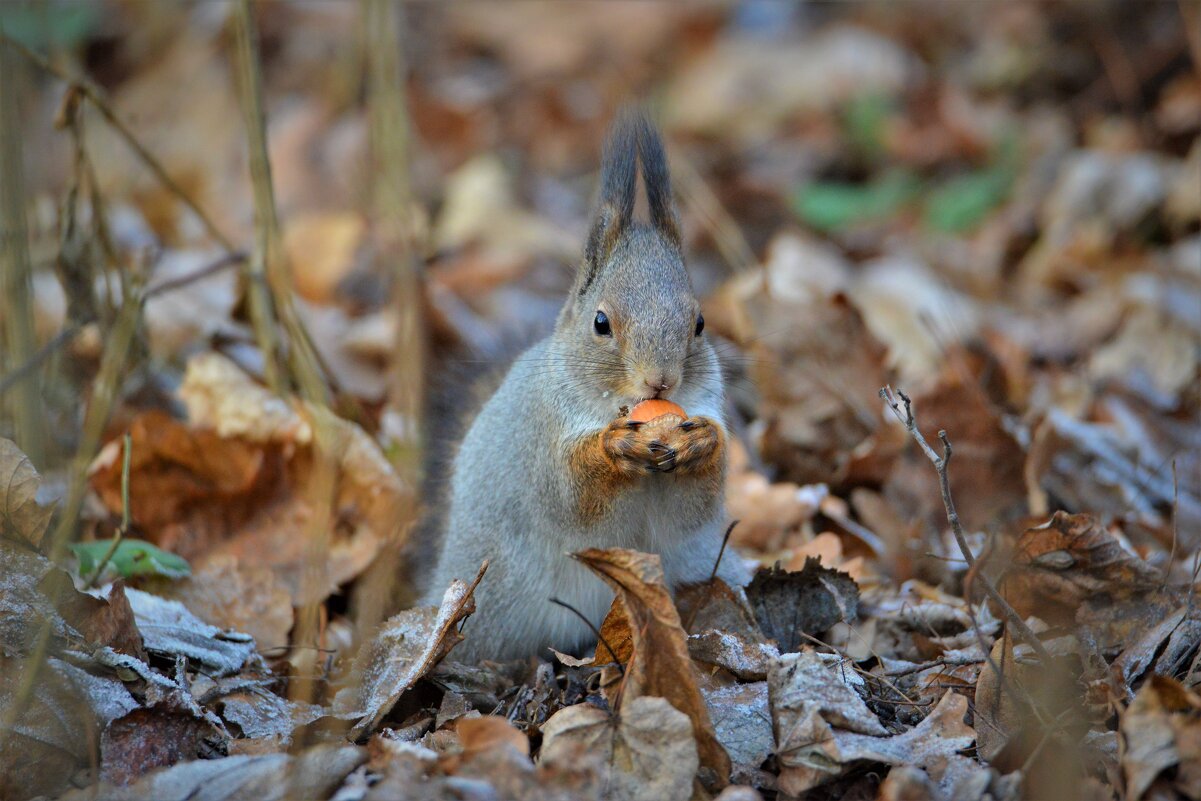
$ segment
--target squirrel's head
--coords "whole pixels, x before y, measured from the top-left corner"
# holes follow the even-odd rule
[[[682,258],[680,237],[663,146],[652,124],[642,114],[628,113],[615,122],[607,140],[602,166],[600,199],[574,287],[556,325],[556,337],[568,343],[572,354],[578,354],[572,371],[613,400],[632,403],[650,397],[672,398],[691,380],[699,379],[710,366],[698,356],[709,347],[703,340],[704,321]],[[649,222],[633,221],[640,163],[649,211]]]

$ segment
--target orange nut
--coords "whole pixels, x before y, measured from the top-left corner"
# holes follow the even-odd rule
[[[683,408],[671,401],[660,399],[647,399],[634,406],[629,413],[629,418],[636,422],[647,422],[662,416],[670,414],[686,419],[687,415]]]

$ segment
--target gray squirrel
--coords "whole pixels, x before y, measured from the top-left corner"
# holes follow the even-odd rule
[[[723,382],[717,354],[704,333],[704,322],[685,267],[664,150],[656,129],[641,112],[627,112],[612,126],[603,155],[599,203],[573,287],[551,334],[517,357],[497,389],[479,410],[454,454],[440,522],[440,554],[423,603],[437,605],[452,579],[471,580],[485,559],[491,564],[476,592],[476,608],[454,657],[466,661],[515,659],[545,653],[547,647],[576,654],[595,637],[578,617],[548,600],[555,597],[571,605],[599,628],[614,595],[608,586],[567,554],[587,548],[621,547],[659,554],[670,587],[706,581],[716,564],[724,530],[724,491],[727,439]],[[687,418],[670,415],[639,424],[628,417],[628,409],[649,398],[669,399],[686,410]],[[732,586],[743,586],[750,577],[735,553],[727,552],[717,574]],[[640,167],[649,213],[649,223],[633,219]]]

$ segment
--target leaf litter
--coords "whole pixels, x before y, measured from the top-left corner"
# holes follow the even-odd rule
[[[618,596],[590,658],[550,652],[509,664],[455,662],[472,585],[456,582],[439,608],[413,609],[408,585],[378,593],[378,575],[405,561],[417,488],[396,468],[406,424],[386,409],[398,325],[372,213],[361,207],[371,112],[326,56],[359,39],[358,5],[281,7],[261,16],[276,194],[301,307],[334,399],[331,411],[267,390],[236,272],[189,273],[223,258],[182,201],[135,164],[100,119],[85,132],[99,193],[86,202],[111,231],[88,246],[98,264],[135,264],[148,251],[155,286],[180,285],[146,300],[144,335],[90,468],[74,559],[50,560],[81,406],[91,397],[107,322],[70,319],[82,285],[110,304],[115,271],[66,282],[39,266],[31,280],[38,346],[75,324],[83,331],[35,370],[56,439],[44,464],[21,451],[27,433],[0,422],[0,797],[132,798],[765,798],[1008,799],[1020,797],[1198,798],[1198,742],[1201,618],[1196,597],[1201,493],[1198,175],[1201,127],[1186,2],[1128,11],[1107,2],[1094,7],[922,6],[928,25],[910,26],[880,9],[643,9],[594,11],[407,9],[406,21],[425,33],[408,83],[414,192],[430,235],[425,296],[434,365],[455,361],[464,343],[485,352],[509,325],[543,325],[558,309],[588,205],[586,181],[604,121],[593,98],[627,96],[629,86],[595,64],[614,57],[661,98],[693,276],[726,369],[732,433],[726,509],[738,520],[727,555],[760,566],[746,591],[713,582],[669,593],[651,555],[594,549],[585,556]],[[219,14],[127,8],[109,29],[75,29],[114,105],[187,192],[242,244],[255,230]],[[36,253],[69,256],[62,226],[63,169],[30,175],[30,239]],[[955,455],[944,464],[966,551],[948,519],[936,467],[875,394],[890,383],[910,393],[918,429],[939,457],[943,429]],[[53,163],[49,114],[62,88],[36,85],[23,143],[34,163]],[[129,480],[122,475],[122,434],[134,442]]]

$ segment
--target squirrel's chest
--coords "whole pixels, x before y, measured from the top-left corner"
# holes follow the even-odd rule
[[[608,514],[592,526],[589,539],[605,540],[595,543],[601,547],[625,547],[654,552],[690,534],[713,518],[720,507],[719,500],[697,492],[695,487],[663,476],[655,476],[620,493],[614,498]]]

